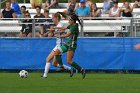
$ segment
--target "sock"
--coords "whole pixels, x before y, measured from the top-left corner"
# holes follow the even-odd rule
[[[76,63],[74,62],[70,65],[72,66],[79,71],[81,71],[81,67]]]
[[[45,70],[44,71],[44,75],[42,76],[47,77],[47,75],[49,71],[50,67],[50,63],[46,63]]]
[[[64,69],[69,70],[71,70],[71,67],[64,65],[63,64]],[[61,67],[58,63],[57,67],[61,68]]]
[[[71,67],[64,65],[63,64],[64,69],[69,70],[71,70]]]
[[[60,66],[63,66],[61,55],[57,55],[56,58],[57,61]]]

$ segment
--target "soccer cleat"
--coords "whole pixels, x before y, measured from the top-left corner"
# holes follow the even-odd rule
[[[56,69],[57,72],[64,71],[66,69],[62,68],[60,68]]]
[[[47,78],[47,76],[42,75],[41,78]]]
[[[73,72],[74,69],[72,67],[69,71],[70,77],[72,77],[74,73]]]
[[[82,69],[81,72],[83,80],[84,79],[86,75],[85,69]]]

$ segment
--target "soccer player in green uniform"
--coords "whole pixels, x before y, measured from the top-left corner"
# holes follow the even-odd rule
[[[68,64],[69,64],[76,69],[82,73],[83,80],[85,78],[86,72],[85,74],[85,69],[81,68],[77,63],[72,61],[72,59],[74,55],[75,51],[77,47],[77,40],[79,32],[78,23],[75,22],[78,21],[81,26],[81,23],[77,15],[75,14],[73,14],[68,17],[69,19],[69,26],[67,27],[63,27],[59,28],[60,29],[62,30],[69,29],[69,30],[66,34],[57,36],[55,37],[60,38],[64,38],[68,37],[68,42],[63,44],[64,45],[60,46],[60,48],[55,51],[55,53],[56,59],[60,66],[61,65],[63,67],[62,59],[60,59],[59,54],[67,52],[67,60]],[[58,29],[58,28],[59,27],[55,27],[55,29]]]

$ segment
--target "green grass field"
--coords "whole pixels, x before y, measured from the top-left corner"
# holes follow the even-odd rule
[[[17,73],[0,73],[0,93],[140,93],[140,75],[136,74],[87,74],[87,77],[83,80],[81,76],[81,74],[75,74],[71,79],[68,74],[61,73],[59,74],[53,73],[49,74],[49,77],[45,79],[40,78],[41,73],[29,73],[29,77],[27,78],[20,78]]]

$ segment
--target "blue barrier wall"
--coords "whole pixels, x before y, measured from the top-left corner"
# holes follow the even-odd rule
[[[79,38],[78,41],[78,45],[77,49],[75,53],[74,60],[78,63],[83,67],[87,69],[106,69],[104,70],[111,69],[121,69],[136,70],[140,70],[140,59],[139,61],[140,55],[140,51],[134,49],[134,45],[138,43],[140,43],[140,38]],[[53,38],[27,38],[23,39],[17,38],[0,38],[0,69],[44,69],[46,56],[49,54],[55,45],[55,39]],[[63,57],[63,61],[66,65],[66,54],[64,54]],[[55,67],[51,67],[52,70]]]

